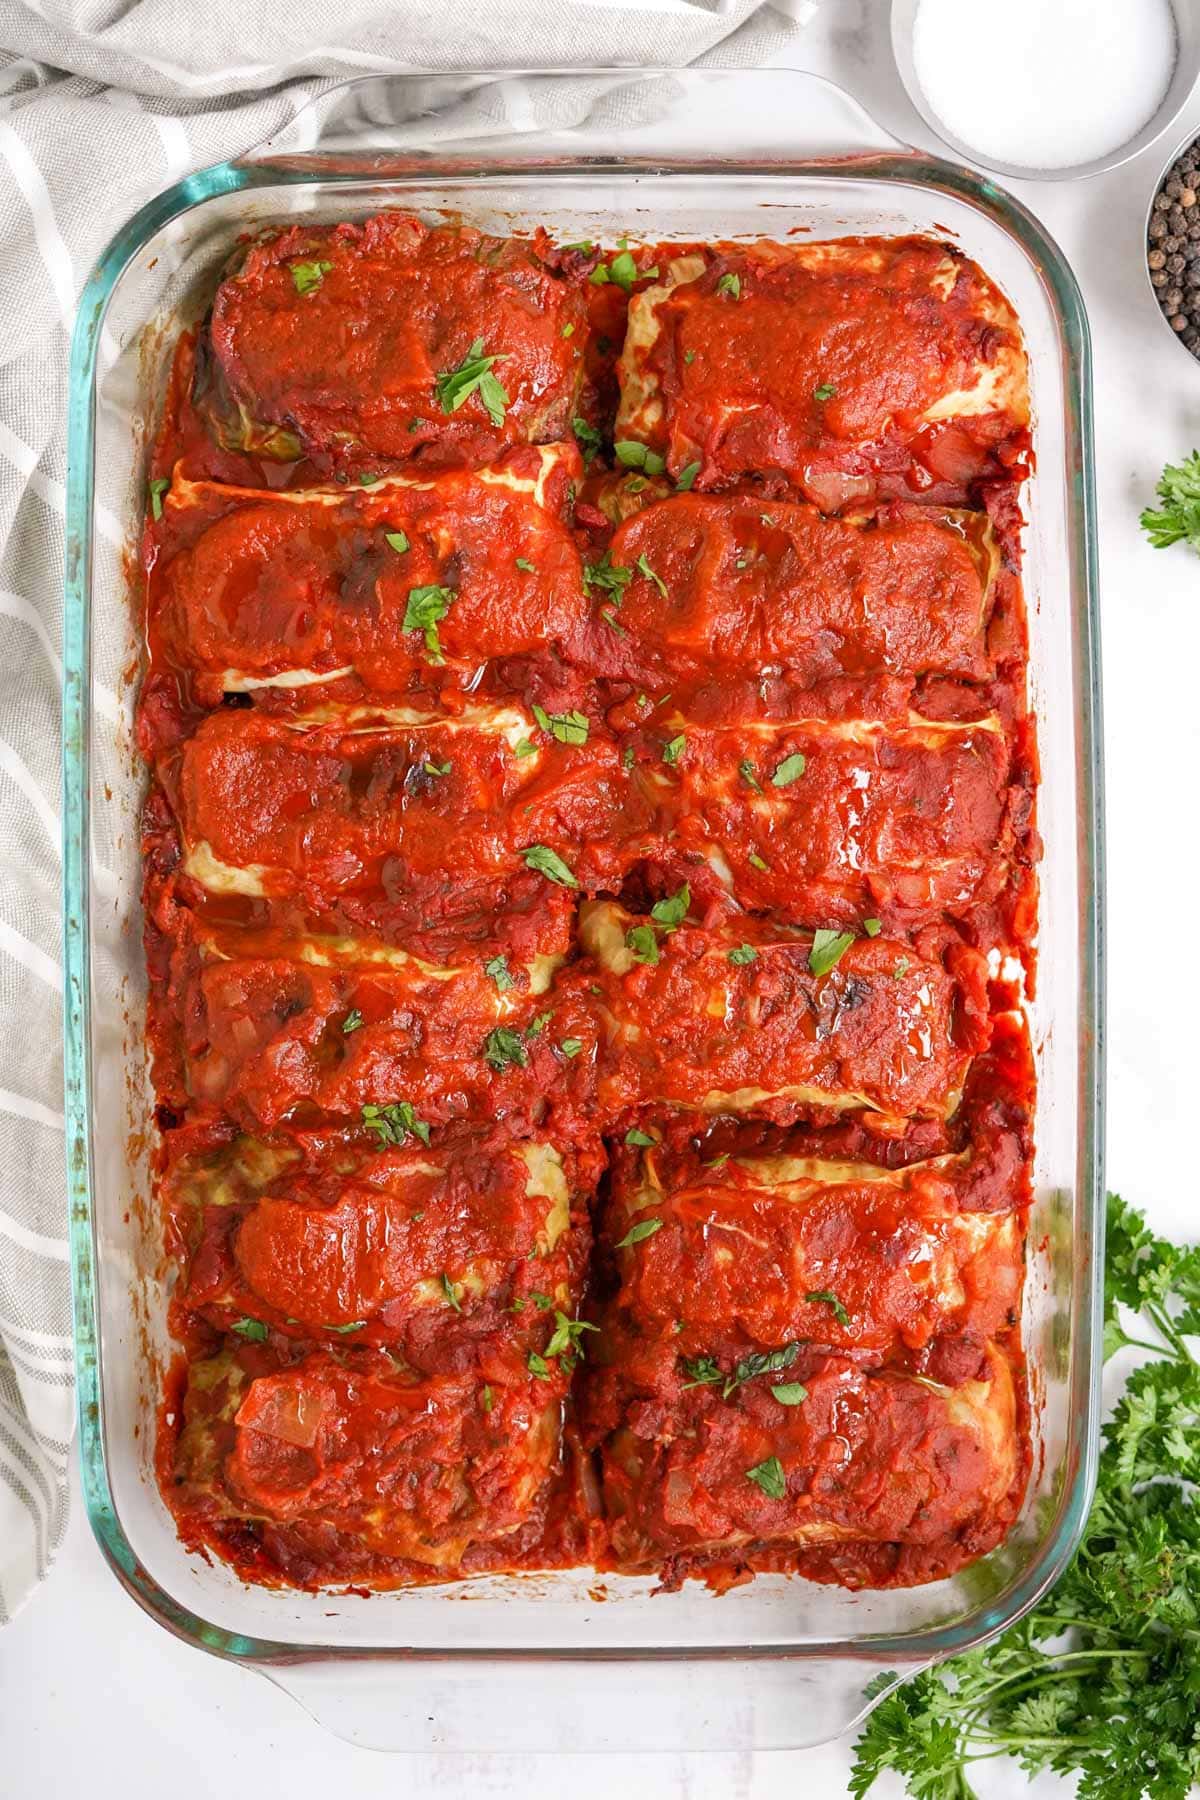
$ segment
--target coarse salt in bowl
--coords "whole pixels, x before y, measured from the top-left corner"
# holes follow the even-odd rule
[[[1015,179],[1064,179],[1090,175],[1122,162],[1150,144],[1169,125],[1187,99],[1200,68],[1200,24],[1186,0],[1038,0],[1008,0],[1002,9],[991,0],[892,0],[892,42],[898,70],[914,105],[931,129],[964,158]]]

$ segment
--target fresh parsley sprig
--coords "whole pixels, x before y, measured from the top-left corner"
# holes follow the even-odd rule
[[[995,1643],[908,1681],[878,1703],[857,1740],[850,1792],[862,1800],[884,1769],[900,1774],[914,1800],[974,1800],[968,1766],[1005,1754],[1018,1758],[1026,1772],[1078,1776],[1078,1800],[1184,1800],[1200,1776],[1200,1370],[1189,1338],[1200,1333],[1200,1247],[1183,1248],[1153,1234],[1135,1208],[1109,1195],[1105,1346],[1108,1355],[1132,1346],[1151,1357],[1133,1372],[1104,1430],[1096,1497],[1075,1559],[1048,1599]]]
[[[1140,522],[1154,547],[1163,549],[1185,539],[1193,549],[1200,550],[1200,452],[1194,450],[1181,464],[1165,466],[1155,491],[1162,504],[1161,508],[1147,508],[1141,513]]]

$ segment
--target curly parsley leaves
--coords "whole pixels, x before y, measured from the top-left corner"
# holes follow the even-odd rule
[[[1180,465],[1166,465],[1155,490],[1162,504],[1161,508],[1147,508],[1141,513],[1140,522],[1154,548],[1168,547],[1179,541],[1186,541],[1194,550],[1200,550],[1200,452],[1194,450]]]
[[[1096,1497],[1075,1560],[1049,1596],[1032,1613],[993,1644],[916,1676],[880,1701],[857,1739],[850,1791],[861,1800],[886,1769],[898,1774],[915,1800],[975,1800],[967,1766],[1005,1753],[1018,1758],[1028,1777],[1047,1772],[1077,1778],[1079,1800],[1183,1800],[1200,1776],[1200,1736],[1196,1729],[1200,1668],[1200,1367],[1186,1339],[1200,1333],[1200,1247],[1183,1248],[1153,1234],[1135,1208],[1109,1195],[1105,1351],[1134,1347],[1151,1358],[1134,1371],[1104,1430]]]

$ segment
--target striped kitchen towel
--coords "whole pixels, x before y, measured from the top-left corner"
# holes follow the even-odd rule
[[[327,0],[213,0],[199,8],[184,0],[0,0],[0,799],[0,1622],[4,1622],[46,1573],[64,1533],[73,1401],[62,1116],[59,771],[65,425],[68,347],[78,294],[107,240],[141,204],[190,170],[233,156],[279,130],[311,97],[338,79],[393,69],[602,66],[618,44],[624,65],[678,65],[706,55],[726,66],[756,66],[776,56],[814,0],[780,0],[778,12],[751,0],[565,0],[550,8],[522,0],[343,0],[333,41]]]

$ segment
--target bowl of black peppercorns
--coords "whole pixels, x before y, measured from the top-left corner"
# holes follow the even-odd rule
[[[1151,203],[1147,227],[1147,267],[1152,290],[1167,324],[1188,351],[1200,358],[1200,137],[1180,149],[1163,175]]]

